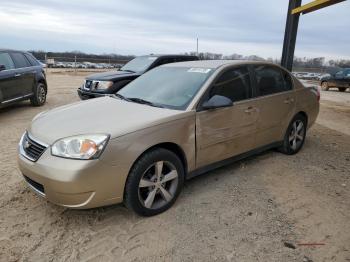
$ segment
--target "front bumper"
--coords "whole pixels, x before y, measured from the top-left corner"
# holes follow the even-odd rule
[[[107,95],[109,94],[101,93],[94,92],[87,90],[85,90],[81,88],[78,88],[77,90],[78,96],[79,94],[80,99],[85,100],[93,98],[102,97]]]
[[[18,162],[20,170],[29,186],[34,192],[51,202],[69,208],[84,209],[114,204],[123,202],[123,193],[125,182],[127,175],[122,173],[123,168],[107,164],[100,160],[75,160],[56,157],[52,156],[50,152],[50,148],[47,148],[40,158],[35,163],[29,160],[19,153],[18,156]]]

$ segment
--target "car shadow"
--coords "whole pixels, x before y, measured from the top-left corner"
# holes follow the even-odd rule
[[[29,101],[22,101],[20,102],[16,102],[18,103],[11,104],[5,107],[0,108],[0,117],[2,114],[11,113],[16,113],[23,110],[28,108],[32,108],[32,106]]]

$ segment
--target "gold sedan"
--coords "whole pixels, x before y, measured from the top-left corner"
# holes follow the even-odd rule
[[[36,116],[24,134],[19,144],[18,163],[25,179],[32,190],[53,203],[71,208],[90,208],[124,202],[126,206],[141,215],[150,216],[165,211],[174,203],[182,188],[185,180],[230,162],[270,148],[278,148],[281,152],[291,155],[296,153],[302,148],[308,128],[314,123],[319,111],[319,92],[317,88],[304,86],[286,70],[276,65],[262,62],[236,61],[198,61],[170,64],[159,67],[150,71],[126,86],[115,95],[94,99],[60,107]]]

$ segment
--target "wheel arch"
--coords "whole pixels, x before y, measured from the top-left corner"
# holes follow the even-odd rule
[[[47,93],[47,83],[45,79],[43,78],[39,78],[37,82],[37,83],[41,83],[44,84],[46,93]]]
[[[294,117],[296,117],[298,115],[302,115],[306,120],[306,127],[308,123],[308,116],[306,112],[304,111],[300,111],[296,113]]]
[[[148,148],[143,152],[140,155],[134,162],[132,166],[144,155],[148,152],[155,149],[160,148],[168,150],[172,152],[177,155],[180,159],[182,163],[184,168],[185,174],[187,174],[188,168],[188,164],[186,156],[184,150],[178,144],[171,142],[164,142],[162,143],[156,144]]]

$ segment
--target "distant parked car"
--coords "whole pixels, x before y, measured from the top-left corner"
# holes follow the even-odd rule
[[[320,74],[317,78],[317,80],[322,81],[324,79],[325,79],[332,76],[330,75],[332,74],[326,73],[324,74]]]
[[[45,73],[42,64],[33,56],[29,53],[25,52],[10,50],[0,50],[0,108],[15,102],[30,99],[33,106],[40,106],[44,104],[46,100],[47,90],[47,85]]]
[[[321,79],[321,86],[322,90],[328,90],[331,88],[339,88],[337,89],[341,92],[345,92],[347,88],[350,88],[350,68],[346,68],[339,71],[333,75],[330,75]]]
[[[191,61],[198,60],[198,56],[174,55],[149,55],[137,57],[129,62],[125,65],[118,71],[112,71],[101,73],[95,74],[88,76],[82,86],[77,90],[79,95],[81,99],[85,100],[86,99],[104,96],[110,94],[114,94],[126,85],[146,72],[152,69],[161,65],[170,63],[187,61]]]

